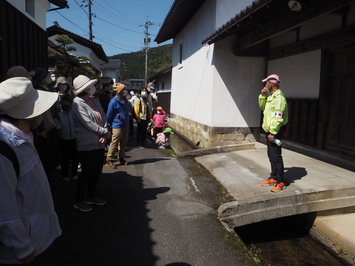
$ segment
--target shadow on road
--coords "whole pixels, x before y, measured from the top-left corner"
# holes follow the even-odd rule
[[[147,201],[155,200],[158,194],[165,193],[171,189],[167,187],[162,187],[143,189],[142,177],[130,175],[123,171],[111,173],[103,173],[98,185],[97,196],[108,201],[104,206],[93,206],[93,211],[85,213],[73,208],[73,201],[75,197],[76,181],[64,182],[60,185],[51,187],[56,211],[58,215],[63,232],[62,236],[55,240],[51,247],[36,259],[38,265],[77,265],[154,265],[158,259],[151,250],[155,244],[151,239],[152,230],[149,225],[148,211],[146,205]],[[140,160],[145,163],[151,160]]]

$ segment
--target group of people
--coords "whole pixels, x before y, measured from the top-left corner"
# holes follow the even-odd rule
[[[166,125],[165,120],[166,114],[162,107],[152,108],[152,94],[147,87],[142,89],[139,95],[130,95],[135,97],[127,98],[128,94],[124,84],[116,83],[112,86],[116,96],[110,95],[106,108],[99,97],[95,97],[97,80],[80,75],[73,80],[73,91],[65,77],[59,77],[55,84],[56,92],[50,91],[49,86],[53,81],[51,77],[52,72],[39,67],[30,73],[24,68],[19,66],[10,69],[7,74],[7,79],[0,83],[0,170],[2,174],[0,180],[0,264],[30,263],[52,243],[62,233],[54,207],[47,176],[50,174],[54,140],[58,137],[62,148],[61,174],[65,181],[72,179],[77,180],[77,186],[74,207],[84,212],[91,211],[91,204],[104,205],[106,201],[97,197],[96,190],[105,160],[105,147],[109,144],[106,160],[109,167],[116,167],[115,162],[126,165],[125,150],[129,134],[131,120],[135,119],[137,123],[137,145],[144,149],[147,136],[147,125],[152,119],[155,126],[153,136],[157,144],[163,148],[167,146],[169,135],[174,133]],[[288,121],[288,110],[286,98],[279,87],[280,81],[279,77],[273,74],[264,79],[265,85],[259,96],[259,106],[264,111],[263,128],[266,134],[268,153],[272,170],[269,178],[261,183],[262,187],[272,185],[272,192],[282,191],[286,186],[284,179],[284,169],[280,146],[275,143],[276,138],[282,140]],[[77,178],[77,165],[80,160],[82,171]],[[69,158],[72,164],[70,179],[68,175]],[[272,94],[267,99],[267,90]],[[110,91],[110,87],[103,90]]]
[[[113,84],[114,96],[109,88],[103,88],[111,93],[104,93],[109,99],[106,107],[102,102],[95,87],[97,80],[80,75],[70,82],[64,77],[58,77],[53,88],[49,85],[53,83],[52,72],[39,67],[29,73],[24,67],[16,66],[7,71],[7,79],[0,83],[0,170],[2,174],[0,182],[0,264],[30,263],[52,243],[62,232],[55,212],[48,179],[58,159],[61,165],[61,176],[64,181],[77,180],[77,184],[74,207],[84,212],[91,211],[91,204],[104,205],[106,201],[97,197],[96,190],[105,160],[109,162],[119,161],[120,164],[128,164],[125,160],[125,151],[132,117],[138,122],[137,138],[142,148],[145,142],[144,127],[152,117],[153,109],[146,94],[146,88],[135,98],[132,106],[127,97],[127,91],[124,84],[118,83]],[[81,174],[77,175],[79,161],[81,165]],[[105,159],[105,149],[109,144],[109,148]],[[55,156],[60,147],[60,156]],[[118,157],[114,156],[118,150]]]

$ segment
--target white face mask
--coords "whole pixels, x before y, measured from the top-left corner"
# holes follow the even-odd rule
[[[88,88],[90,88],[89,92],[88,92],[91,96],[94,95],[95,91],[96,93],[96,89],[94,85],[92,85]]]
[[[147,92],[142,92],[141,95],[143,97],[147,97]]]

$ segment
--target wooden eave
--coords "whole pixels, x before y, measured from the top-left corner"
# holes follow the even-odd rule
[[[237,38],[233,50],[234,54],[238,55],[253,56],[263,56],[267,57],[269,53],[268,44],[269,39],[283,33],[290,31],[297,31],[304,23],[321,16],[328,14],[337,14],[345,16],[348,10],[346,7],[355,0],[325,0],[321,1],[317,0],[302,0],[302,11],[296,12],[291,10],[288,6],[288,1],[280,0],[262,0],[253,2],[252,6],[243,11],[202,42],[204,44],[211,44],[233,35]],[[300,50],[300,43],[295,43],[292,48],[288,48],[288,50],[296,49]],[[275,50],[269,52],[272,57],[279,52]],[[315,41],[317,38],[308,40],[309,41]]]
[[[162,25],[154,41],[158,43],[158,44],[176,37],[177,35],[184,27],[190,20],[206,0],[175,0]]]

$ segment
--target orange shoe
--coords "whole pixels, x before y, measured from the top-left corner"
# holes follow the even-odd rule
[[[273,185],[277,183],[277,180],[273,179],[274,178],[270,178],[260,183],[262,187],[263,186],[268,186]]]
[[[286,184],[282,182],[278,182],[280,183],[275,184],[271,190],[269,191],[274,192],[280,192],[284,189],[286,188]]]

